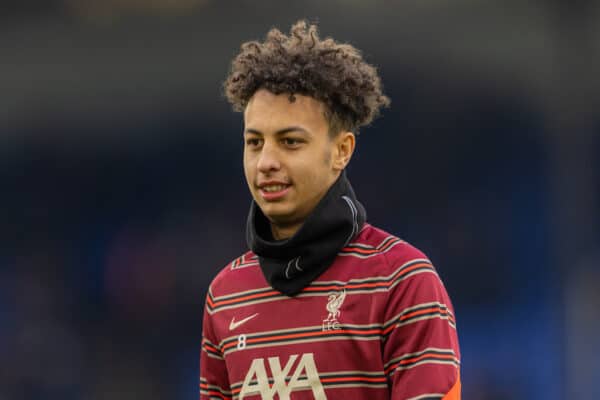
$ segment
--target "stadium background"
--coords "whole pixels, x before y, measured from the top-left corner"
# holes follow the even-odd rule
[[[0,18],[0,399],[196,399],[202,307],[207,286],[217,271],[245,248],[243,229],[250,198],[242,177],[241,115],[232,113],[221,93],[221,83],[242,41],[261,38],[272,25],[285,31],[303,16],[320,24],[321,34],[352,43],[362,49],[367,60],[378,65],[393,106],[362,133],[348,173],[372,223],[391,231],[425,251],[437,266],[456,307],[463,362],[464,399],[597,399],[600,375],[600,228],[600,7],[596,1],[436,0],[345,0],[292,2],[232,0],[27,0],[3,2]]]

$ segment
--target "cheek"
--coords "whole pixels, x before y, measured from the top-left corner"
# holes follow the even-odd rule
[[[243,163],[243,167],[245,176],[249,184],[253,179],[254,175],[254,169],[252,166],[252,160],[246,155],[248,154],[244,154]]]
[[[326,183],[328,179],[328,171],[326,167],[322,164],[322,159],[314,158],[311,163],[307,164],[303,172],[303,182],[304,186],[308,189],[306,195],[310,197],[316,193],[320,192],[322,188]]]
[[[333,156],[331,152],[326,150],[324,154],[323,161],[325,166],[330,166],[332,161]]]

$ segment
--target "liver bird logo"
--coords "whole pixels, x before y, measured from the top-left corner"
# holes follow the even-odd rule
[[[332,294],[328,296],[328,302],[326,306],[327,310],[329,313],[327,319],[324,321],[337,321],[337,318],[340,314],[339,308],[341,307],[345,299],[346,295],[345,289],[338,294]]]

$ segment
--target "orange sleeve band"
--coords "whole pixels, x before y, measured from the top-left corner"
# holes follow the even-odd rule
[[[460,372],[458,372],[457,377],[457,379],[455,383],[448,393],[444,396],[442,400],[460,400],[461,398],[461,389]]]

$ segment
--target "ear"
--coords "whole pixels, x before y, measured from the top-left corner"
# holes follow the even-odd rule
[[[341,132],[333,139],[334,143],[333,166],[334,170],[339,171],[343,170],[347,165],[349,163],[355,148],[355,135],[351,132]]]

